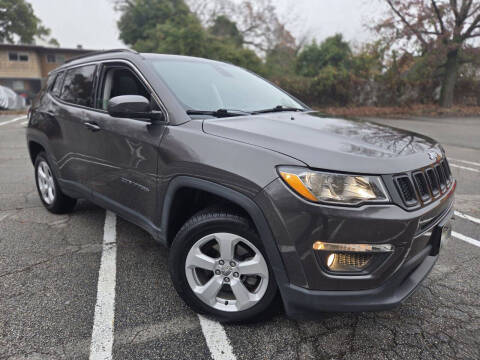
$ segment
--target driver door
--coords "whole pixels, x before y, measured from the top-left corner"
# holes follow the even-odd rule
[[[113,117],[106,112],[108,100],[114,97],[124,95],[138,95],[150,98],[150,93],[147,87],[140,79],[132,68],[123,64],[104,64],[101,71],[96,103],[98,110],[93,121],[99,129],[93,131],[95,136],[95,146],[98,161],[89,180],[89,186],[92,190],[94,199],[105,206],[114,210],[135,222],[140,218],[144,222],[151,222],[155,213],[157,194],[157,172],[158,148],[165,128],[163,124],[154,124],[138,119]]]

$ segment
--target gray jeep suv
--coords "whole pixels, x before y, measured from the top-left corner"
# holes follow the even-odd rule
[[[77,198],[83,198],[110,210],[143,228],[169,249],[169,267],[173,284],[184,301],[199,313],[207,313],[223,321],[239,321],[254,318],[271,310],[276,299],[281,299],[288,315],[311,317],[324,311],[361,311],[390,309],[410,296],[435,265],[441,245],[449,236],[456,182],[453,178],[443,149],[437,142],[427,137],[366,121],[324,117],[266,80],[236,66],[206,59],[116,50],[93,54],[68,62],[51,73],[45,87],[30,110],[27,140],[41,202],[54,214],[73,210]]]

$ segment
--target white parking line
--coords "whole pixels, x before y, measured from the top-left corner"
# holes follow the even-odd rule
[[[480,170],[478,169],[456,165],[451,163],[449,164],[451,167],[458,168],[474,172],[476,172],[480,173]]]
[[[455,215],[466,220],[468,220],[475,223],[480,224],[480,219],[474,217],[467,214],[465,214],[459,211],[455,211]]]
[[[114,319],[115,297],[116,271],[116,215],[107,210],[105,220],[102,255],[99,272],[97,292],[97,299],[95,309],[94,320],[90,350],[90,360],[111,360],[114,335]]]
[[[23,117],[14,118],[14,119],[3,122],[0,122],[0,126],[3,126],[17,121],[22,120],[28,118],[25,116],[21,116]]]
[[[208,347],[210,351],[211,355],[214,360],[236,360],[232,347],[229,341],[225,331],[223,327],[220,323],[211,320],[201,315],[198,315],[200,322],[201,327]]]
[[[464,235],[456,232],[452,231],[452,236],[466,242],[478,247],[480,247],[480,241],[477,240]]]
[[[448,159],[452,161],[459,162],[471,165],[480,166],[480,163],[469,161],[457,159],[452,158],[448,157]]]
[[[21,123],[22,126],[26,126],[28,124],[28,120]]]

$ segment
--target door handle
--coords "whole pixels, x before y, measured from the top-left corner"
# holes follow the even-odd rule
[[[101,128],[97,123],[93,122],[84,122],[84,126],[88,129],[94,132],[102,130],[101,129]]]
[[[55,116],[55,113],[51,111],[45,110],[39,110],[39,113],[53,117]]]

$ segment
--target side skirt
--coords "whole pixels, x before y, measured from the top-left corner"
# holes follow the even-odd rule
[[[165,246],[167,246],[166,240],[161,229],[155,226],[148,218],[105,196],[101,194],[91,191],[84,186],[76,182],[64,180],[59,180],[59,182],[62,192],[69,196],[77,198],[84,198],[99,206],[115,213],[124,219],[140,227],[146,231],[159,243]]]

